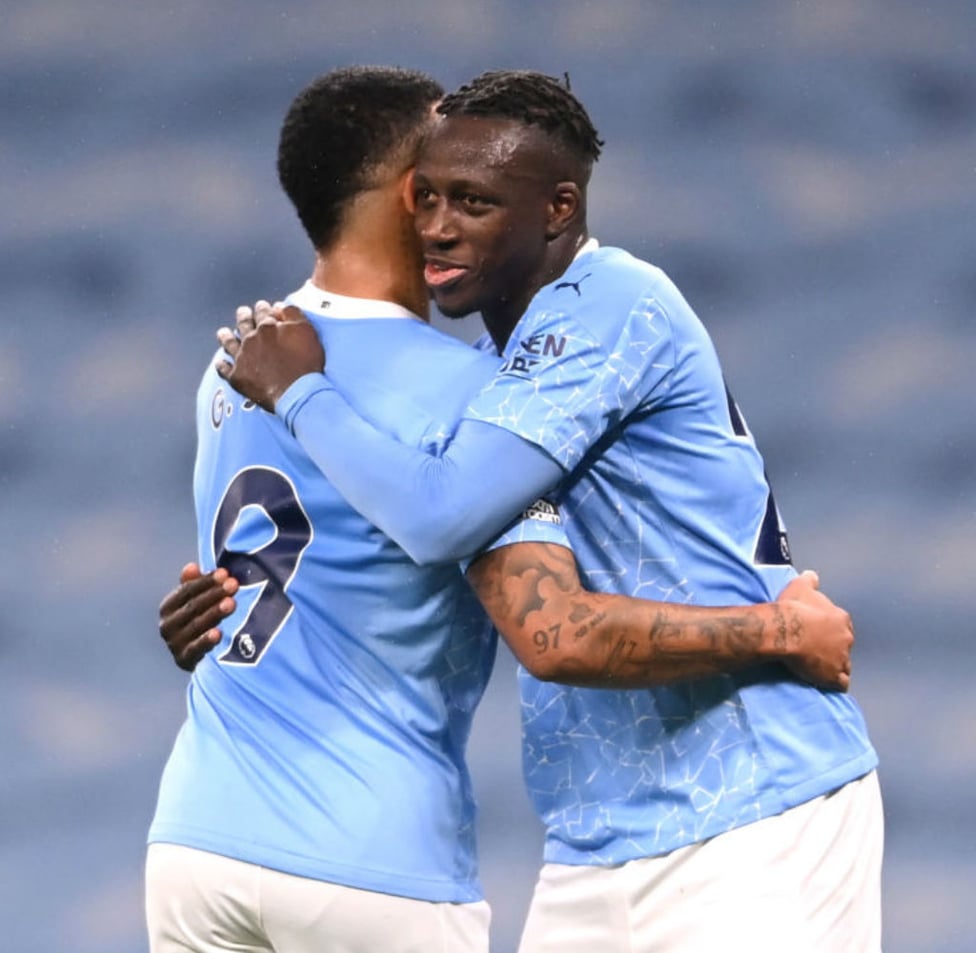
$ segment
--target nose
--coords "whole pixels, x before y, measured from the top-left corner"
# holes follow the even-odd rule
[[[424,243],[441,247],[452,244],[458,239],[458,235],[455,216],[451,214],[449,204],[442,200],[437,200],[417,209],[416,216],[416,222],[421,239]]]

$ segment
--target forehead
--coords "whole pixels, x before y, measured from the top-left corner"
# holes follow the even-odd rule
[[[468,174],[477,170],[487,173],[518,176],[535,175],[544,166],[551,147],[544,133],[535,127],[515,120],[459,115],[438,118],[421,148],[417,163],[417,173],[423,175],[461,173]]]

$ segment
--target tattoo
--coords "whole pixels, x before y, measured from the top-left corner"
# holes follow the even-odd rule
[[[792,614],[789,626],[789,633],[792,638],[794,646],[802,641],[803,627],[799,616]]]
[[[650,643],[652,647],[652,654],[667,654],[677,648],[684,639],[684,635],[679,625],[671,621],[668,611],[662,608],[655,615],[648,637]],[[702,630],[714,642],[715,634],[711,627],[703,626]]]
[[[602,676],[609,679],[614,677],[618,669],[632,657],[637,647],[637,642],[624,637],[618,639],[611,649],[608,659],[601,673]]]
[[[561,625],[557,622],[551,626],[546,630],[537,630],[533,636],[533,641],[538,648],[539,654],[543,654],[551,648],[554,649],[558,648]]]
[[[788,644],[787,629],[787,622],[783,612],[779,605],[774,603],[773,608],[776,630],[774,642],[775,647],[781,651],[786,650]],[[794,634],[798,635],[799,621],[794,619],[795,630]]]
[[[574,555],[563,547],[551,544],[532,544],[524,546],[506,547],[486,555],[474,563],[468,574],[479,596],[493,615],[508,618],[514,617],[519,626],[526,626],[530,613],[544,609],[553,591],[564,594],[579,590]]]
[[[750,614],[726,615],[709,622],[700,622],[690,631],[685,625],[675,622],[667,608],[657,611],[648,635],[652,656],[678,659],[689,656],[702,656],[702,662],[716,662],[722,659],[735,660],[747,660],[752,658],[763,641],[763,623]]]
[[[544,607],[545,601],[538,591],[539,580],[536,578],[529,591],[524,594],[524,598],[518,608],[518,621],[520,625],[525,625],[529,613],[536,610],[540,610]]]
[[[583,638],[607,619],[607,614],[604,610],[599,612],[591,613],[588,621],[574,631],[573,636],[574,640],[579,640]]]
[[[728,636],[728,646],[731,657],[736,658],[751,658],[761,643],[763,630],[762,623],[757,623],[749,617],[741,616],[728,618],[727,623],[730,629]]]
[[[576,602],[572,604],[569,616],[569,621],[575,623],[583,620],[592,615],[594,610],[584,603]]]

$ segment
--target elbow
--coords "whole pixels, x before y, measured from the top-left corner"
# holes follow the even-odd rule
[[[519,660],[525,670],[533,677],[539,681],[546,682],[559,682],[560,666],[544,656],[534,655],[529,658],[520,658]]]
[[[431,526],[445,526],[445,523],[433,519],[424,522],[413,534],[405,535],[397,541],[414,562],[421,566],[427,566],[445,563],[458,563],[476,553],[480,546],[478,540],[474,540],[466,527],[463,531],[450,529],[431,531]]]
[[[518,659],[525,668],[537,681],[580,686],[589,685],[598,680],[598,673],[583,660],[565,653],[541,653],[527,658]]]
[[[400,543],[401,547],[415,564],[422,567],[430,566],[449,561],[446,556],[442,557],[438,548],[426,546],[426,543],[415,545],[408,542],[406,543]]]
[[[458,563],[466,556],[468,551],[461,547],[450,537],[431,537],[428,529],[426,535],[416,538],[398,542],[413,562],[423,567],[446,563]]]
[[[467,532],[452,528],[451,523],[458,521],[442,518],[440,513],[418,506],[411,514],[400,512],[395,520],[381,520],[376,525],[404,551],[414,563],[420,566],[429,566],[446,563],[457,563],[476,548],[471,543]]]

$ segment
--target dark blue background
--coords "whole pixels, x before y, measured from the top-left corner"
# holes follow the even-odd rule
[[[334,4],[216,0],[123,5],[103,0],[7,0],[0,32],[0,508],[4,542],[0,626],[0,921],[10,953],[142,953],[142,843],[162,764],[182,715],[184,675],[172,666],[155,633],[156,605],[195,548],[190,492],[193,396],[198,377],[236,304],[291,291],[311,270],[310,251],[275,181],[273,161],[279,121],[294,93],[318,72],[347,63],[390,63],[427,68],[450,87],[491,66],[526,66],[570,75],[608,144],[592,185],[592,230],[605,243],[622,244],[668,269],[711,329],[734,391],[762,445],[799,564],[819,568],[826,589],[855,614],[858,632],[855,685],[881,754],[888,827],[886,886],[886,953],[970,953],[976,946],[972,907],[976,876],[973,662],[974,398],[976,271],[976,7],[968,0],[876,0],[652,2],[373,0]],[[483,807],[484,880],[494,906],[496,951],[511,953],[539,859],[539,837],[518,776],[516,711],[511,662],[505,656],[480,718],[471,751]]]

